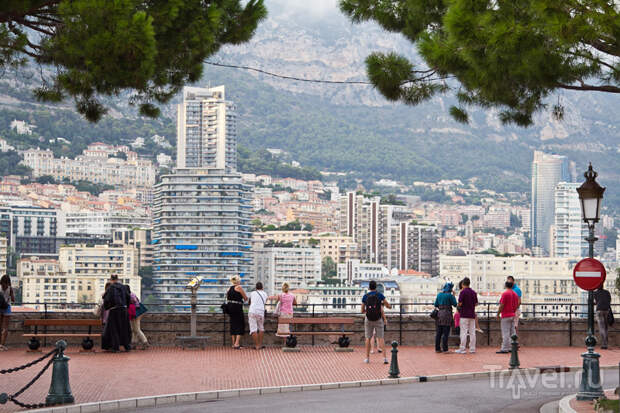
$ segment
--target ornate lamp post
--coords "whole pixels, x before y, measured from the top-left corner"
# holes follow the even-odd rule
[[[587,352],[582,354],[583,360],[583,368],[579,390],[577,397],[578,400],[592,400],[603,396],[604,394],[600,382],[600,375],[599,362],[600,354],[594,352],[594,348],[596,344],[596,340],[594,336],[594,305],[593,290],[588,291],[588,329],[585,343],[587,347]],[[589,258],[594,258],[594,242],[598,240],[594,235],[594,227],[600,218],[600,208],[605,188],[600,186],[596,181],[597,174],[590,165],[584,175],[586,180],[577,190],[581,203],[583,220],[588,224],[589,234],[585,239],[589,244]]]

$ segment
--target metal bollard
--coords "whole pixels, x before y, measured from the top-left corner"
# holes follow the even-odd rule
[[[512,339],[511,346],[511,355],[509,364],[510,368],[511,369],[515,369],[519,368],[520,364],[518,356],[518,348],[517,335],[514,335],[510,338]]]
[[[398,352],[398,348],[397,350],[398,345],[397,341],[393,341],[392,344],[392,348],[391,353],[392,353],[390,369],[389,370],[389,378],[399,378],[400,371],[399,371],[397,354]]]
[[[64,355],[64,351],[67,347],[67,343],[63,340],[56,341],[56,347],[58,348],[58,352],[54,358],[53,362],[52,379],[48,394],[46,401],[47,404],[60,404],[73,403],[74,401],[69,382],[68,362],[70,358]]]

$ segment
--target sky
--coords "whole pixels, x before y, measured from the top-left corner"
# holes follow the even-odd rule
[[[334,13],[340,13],[338,6],[338,0],[266,0],[266,6],[270,12],[280,12],[291,11],[297,13],[304,13],[311,14],[318,17]]]

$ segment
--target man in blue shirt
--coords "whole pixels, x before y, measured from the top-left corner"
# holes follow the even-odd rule
[[[514,319],[515,335],[517,330],[520,314],[521,314],[520,309],[522,295],[522,291],[521,290],[516,283],[515,278],[512,276],[508,276],[507,279],[508,282],[512,282],[513,285],[512,290],[516,293],[519,298],[518,302],[519,306],[516,311],[515,314]]]
[[[365,324],[365,336],[366,356],[365,363],[369,363],[370,350],[371,346],[371,339],[374,331],[376,335],[378,343],[378,348],[384,348],[384,325],[382,317],[383,306],[391,309],[391,306],[383,294],[377,291],[377,286],[376,281],[372,280],[369,283],[369,291],[362,298],[361,312],[365,315],[364,326]],[[384,356],[384,364],[388,364],[388,360]]]

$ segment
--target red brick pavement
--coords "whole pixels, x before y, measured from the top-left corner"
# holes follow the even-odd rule
[[[379,379],[386,378],[389,366],[383,364],[379,354],[372,355],[370,364],[363,363],[363,349],[357,346],[353,353],[337,353],[330,347],[303,347],[300,353],[283,353],[278,347],[257,351],[248,347],[241,350],[219,347],[210,347],[205,350],[182,350],[172,347],[162,347],[116,354],[99,352],[95,354],[78,353],[76,348],[68,349],[71,387],[77,403],[176,393],[239,388],[245,388]],[[509,355],[495,353],[496,348],[479,348],[477,354],[436,354],[431,347],[404,347],[399,349],[399,365],[402,377],[480,371],[508,367]],[[580,366],[583,349],[576,347],[523,347],[519,354],[521,367],[556,366]],[[43,365],[39,364],[24,371],[0,376],[0,392],[13,393],[34,376]],[[0,353],[0,369],[14,367],[35,359],[37,355],[19,348]],[[51,369],[18,399],[31,403],[43,401],[49,388]],[[602,351],[601,365],[617,365],[620,360],[620,349]],[[16,411],[15,405],[0,405],[0,412]]]

